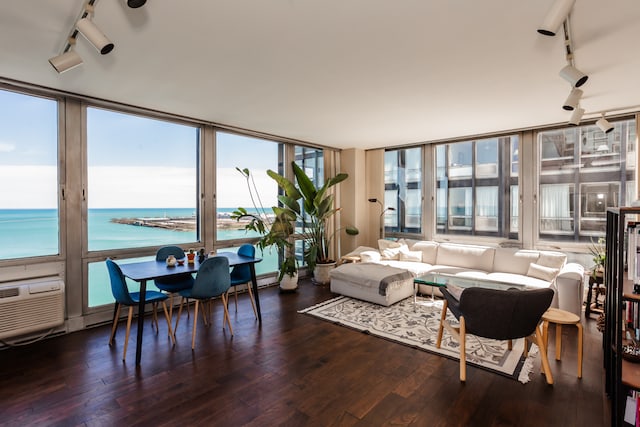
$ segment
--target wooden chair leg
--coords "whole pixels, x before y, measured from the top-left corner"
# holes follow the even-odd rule
[[[175,338],[174,334],[172,330],[171,322],[171,318],[167,309],[167,305],[166,305],[165,301],[162,301],[163,310],[164,312],[168,327],[168,332],[169,336],[171,339],[174,346],[175,346]]]
[[[195,348],[195,340],[197,325],[197,318],[198,314],[199,300],[196,299],[195,302],[194,313],[194,317],[192,331],[192,350],[196,349]]]
[[[577,323],[576,325],[578,329],[578,378],[582,378],[583,353],[583,327],[581,323]]]
[[[186,298],[182,297],[180,303],[179,309],[175,325],[173,329],[174,338],[175,340],[175,335],[177,330],[183,307],[185,299]]]
[[[438,332],[436,346],[438,348],[440,348],[443,334],[444,323],[446,318],[447,308],[448,310],[448,304],[446,300],[444,300]]]
[[[561,360],[561,345],[562,329],[562,325],[558,323],[557,325],[556,323],[556,335],[555,340],[556,342],[555,357],[557,361]]]
[[[237,286],[234,286],[234,291],[235,311],[237,314],[238,304],[238,297]]]
[[[172,321],[173,303],[173,294],[171,291],[169,294],[168,292],[169,302],[169,316],[171,321]]]
[[[255,304],[253,292],[251,283],[248,283],[247,286],[248,293],[252,307],[256,321],[258,319],[257,312]]]
[[[133,306],[129,306],[128,317],[127,322],[125,339],[123,353],[123,359],[122,357],[123,362],[125,361],[130,332],[133,314],[134,310]]]
[[[207,313],[208,303],[207,301],[203,301],[201,305],[202,305],[201,314],[202,312],[203,321],[205,326],[209,326],[209,323],[207,317]],[[198,315],[194,314],[194,321],[197,321],[197,316]],[[196,308],[198,305],[198,300],[196,300]]]
[[[159,329],[157,315],[157,302],[156,302],[152,304],[152,315],[153,323],[151,324],[155,324],[156,332],[157,335],[159,331]]]
[[[108,344],[110,345],[108,346],[112,346],[114,340],[120,313],[121,305],[118,303],[116,303],[116,307],[113,322],[111,333]]]
[[[230,319],[227,307],[228,296],[227,293],[225,293],[221,295],[221,296],[223,303],[224,314],[223,323],[223,330],[224,328],[224,323],[225,319],[228,325],[230,330],[231,336],[233,336],[233,330],[230,321]]]
[[[508,350],[511,351],[512,351],[513,345],[513,343],[511,339],[509,339],[508,342]]]
[[[465,383],[466,379],[466,330],[464,317],[460,315],[459,321],[459,325],[460,329],[459,333],[460,347],[460,381]]]
[[[547,356],[547,349],[540,330],[539,325],[536,329],[535,336],[536,344],[538,345],[541,357],[542,366],[543,372],[549,385],[553,384],[553,378],[550,369],[550,367]]]

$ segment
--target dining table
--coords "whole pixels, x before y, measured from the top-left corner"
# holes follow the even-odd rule
[[[142,352],[142,346],[143,336],[145,301],[147,281],[152,280],[180,275],[187,273],[197,273],[201,263],[197,257],[194,263],[185,263],[181,265],[169,266],[164,260],[158,261],[154,260],[130,263],[126,263],[118,264],[124,276],[140,284],[140,297],[138,307],[138,321],[136,347],[136,365],[140,365]],[[255,270],[255,264],[263,260],[261,258],[245,256],[232,252],[219,252],[214,256],[223,256],[228,259],[230,267],[244,265],[248,265],[250,269],[253,292],[257,313],[258,321],[261,326],[262,321],[257,282]]]

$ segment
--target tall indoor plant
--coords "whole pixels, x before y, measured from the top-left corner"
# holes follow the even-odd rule
[[[293,245],[290,238],[292,230],[291,224],[281,223],[276,224],[274,220],[277,213],[272,206],[273,214],[269,214],[263,205],[249,169],[241,169],[236,167],[246,180],[251,200],[254,208],[254,212],[249,212],[244,208],[240,207],[231,214],[231,218],[238,221],[248,219],[244,229],[256,232],[262,236],[257,242],[256,245],[262,252],[266,249],[270,249],[275,246],[283,257],[279,267],[278,283],[280,281],[280,288],[284,291],[293,291],[297,289],[298,273],[298,263],[295,257]]]
[[[282,237],[289,237],[295,233],[305,242],[304,258],[310,270],[314,270],[314,277],[317,282],[323,283],[327,282],[327,277],[319,278],[317,266],[328,265],[335,265],[335,261],[330,258],[331,243],[333,238],[341,229],[331,230],[330,221],[340,208],[334,208],[334,196],[329,189],[348,178],[348,174],[342,173],[326,180],[320,188],[316,188],[313,182],[295,162],[291,162],[292,169],[295,181],[290,180],[283,176],[271,170],[266,171],[268,175],[275,180],[284,193],[279,199],[281,205],[272,209],[276,215],[272,227],[277,233],[282,233]],[[354,227],[345,227],[347,234],[357,235],[359,231]],[[299,234],[292,225],[293,224],[300,228]]]

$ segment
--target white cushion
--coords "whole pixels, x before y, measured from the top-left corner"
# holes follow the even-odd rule
[[[438,246],[437,257],[437,264],[449,266],[462,267],[469,269],[474,269],[486,271],[492,271],[493,266],[495,249],[488,247],[442,243]]]
[[[376,262],[380,261],[381,257],[380,253],[378,251],[374,250],[369,250],[371,251],[364,251],[359,253],[360,259],[360,261],[364,263],[371,262]]]
[[[567,257],[565,254],[558,252],[554,252],[542,251],[536,263],[541,266],[559,269],[563,267],[566,261]]]
[[[554,280],[558,273],[560,269],[548,267],[533,263],[531,263],[528,270],[527,275],[528,276],[536,278],[550,282]]]
[[[412,251],[422,251],[422,262],[430,264],[435,264],[436,260],[437,252],[439,244],[437,242],[429,241],[419,241],[408,247]]]
[[[400,248],[399,259],[401,261],[418,262],[422,262],[422,252],[420,251],[411,251],[407,249],[403,249],[405,248],[403,247]]]
[[[530,264],[537,261],[539,257],[539,251],[524,250],[505,248],[497,248],[495,252],[493,268],[492,271],[526,275]]]

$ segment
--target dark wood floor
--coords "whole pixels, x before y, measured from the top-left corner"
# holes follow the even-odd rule
[[[214,305],[213,326],[208,329],[199,324],[195,352],[190,347],[190,323],[183,312],[176,347],[172,348],[166,336],[166,324],[160,323],[160,335],[146,326],[142,367],[134,368],[135,341],[132,336],[126,363],[121,362],[124,324],[119,328],[116,346],[107,346],[109,327],[104,326],[42,341],[28,346],[0,351],[0,424],[20,426],[33,425],[95,426],[134,425],[372,426],[385,425],[438,426],[609,426],[608,402],[604,394],[601,337],[594,318],[585,322],[585,355],[583,380],[576,378],[576,328],[564,327],[562,362],[550,361],[556,385],[547,386],[542,375],[535,373],[527,385],[474,367],[468,367],[466,385],[458,381],[458,362],[328,323],[296,312],[332,296],[327,288],[304,282],[296,294],[280,294],[277,288],[262,289],[260,295],[263,311],[263,326],[258,328],[246,296],[241,295],[238,315],[231,313],[234,337],[221,330],[221,304]]]

